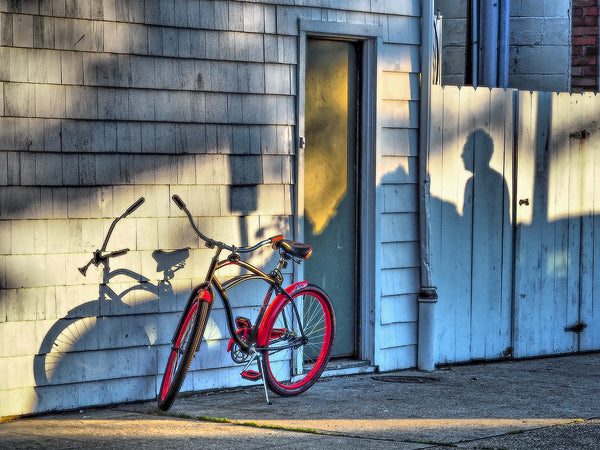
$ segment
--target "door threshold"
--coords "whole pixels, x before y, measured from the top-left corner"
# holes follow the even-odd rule
[[[376,366],[371,365],[369,361],[344,359],[342,360],[334,360],[329,362],[321,377],[329,377],[347,375],[352,375],[377,372]]]

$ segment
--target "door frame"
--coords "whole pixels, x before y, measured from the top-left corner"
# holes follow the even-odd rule
[[[357,158],[359,173],[357,188],[359,195],[359,224],[360,235],[357,242],[359,286],[358,299],[358,339],[356,351],[358,359],[374,362],[375,356],[375,340],[376,246],[376,151],[377,49],[380,44],[382,32],[381,27],[347,24],[347,23],[300,20],[299,25],[297,79],[297,118],[295,139],[296,145],[295,173],[296,177],[295,192],[294,227],[298,241],[304,241],[304,156],[306,47],[308,38],[317,37],[352,42],[361,46],[362,65],[361,70],[362,91],[359,108],[361,128],[359,139],[360,151]],[[295,275],[297,280],[303,279],[303,266],[296,266]]]

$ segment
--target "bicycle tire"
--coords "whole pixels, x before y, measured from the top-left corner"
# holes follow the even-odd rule
[[[94,345],[87,336],[98,326],[96,316],[79,315],[70,313],[56,322],[46,334],[34,359],[34,376],[37,388],[45,386],[72,382],[69,374],[77,372],[73,368],[73,357],[83,352],[98,349],[98,345]],[[97,306],[98,301],[92,301],[88,304]],[[86,308],[79,308],[86,312]],[[83,307],[88,307],[85,303]],[[82,364],[81,359],[78,364]]]
[[[158,395],[158,408],[166,412],[171,407],[179,391],[188,371],[194,355],[197,350],[205,330],[211,306],[209,302],[198,300],[191,303],[189,307],[184,314],[185,318],[171,349],[164,373],[160,389]]]
[[[297,320],[291,320],[299,315],[293,313],[292,301],[288,299],[279,306],[266,320],[269,339],[265,346],[263,362],[263,374],[270,389],[280,396],[295,396],[309,389],[319,378],[325,369],[329,359],[335,335],[335,318],[331,301],[323,290],[313,285],[309,285],[290,294],[292,298],[302,310],[303,327],[307,342],[301,342]],[[302,370],[298,373],[294,374],[294,365],[300,365],[299,357],[302,357]],[[294,348],[289,347],[295,342]]]

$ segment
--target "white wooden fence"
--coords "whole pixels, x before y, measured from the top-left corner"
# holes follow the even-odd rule
[[[498,358],[508,356],[523,357],[600,349],[600,123],[600,96],[563,94],[466,87],[435,87],[433,93],[432,119],[433,137],[429,166],[431,180],[434,281],[438,286],[439,299],[437,312],[438,348],[437,359],[439,363]]]

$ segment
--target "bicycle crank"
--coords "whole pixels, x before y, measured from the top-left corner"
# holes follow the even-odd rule
[[[240,364],[246,363],[250,358],[250,355],[242,351],[241,347],[236,343],[233,343],[229,351],[232,359],[235,363]]]

